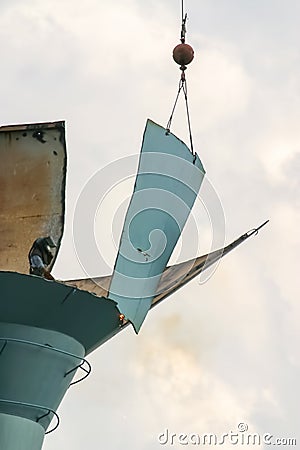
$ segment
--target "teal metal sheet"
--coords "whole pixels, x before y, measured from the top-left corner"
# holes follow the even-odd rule
[[[186,145],[173,134],[166,134],[166,130],[148,119],[145,129],[138,170],[134,190],[126,216],[117,257],[109,289],[108,297],[117,302],[119,309],[132,324],[137,333],[150,307],[156,292],[159,281],[181,233],[192,208],[200,188],[205,172],[198,156],[192,154]]]
[[[40,277],[10,272],[0,272],[0,322],[21,324],[56,331],[71,336],[84,346],[86,353],[91,351],[119,331],[120,322],[119,317],[119,312],[114,302],[106,298],[100,298],[87,292],[63,284],[63,283],[46,280]]]

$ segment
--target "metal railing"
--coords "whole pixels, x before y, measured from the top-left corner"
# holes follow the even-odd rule
[[[33,404],[19,401],[0,399],[0,403],[12,404],[13,405],[23,406],[36,409],[42,409],[48,412],[46,412],[46,413],[41,416],[37,417],[36,420],[37,423],[42,419],[48,416],[52,413],[54,418],[55,415],[55,417],[57,422],[53,428],[44,434],[48,434],[52,432],[58,428],[60,421],[58,414],[53,410],[50,408],[40,405]]]
[[[12,338],[1,338],[0,336],[0,341],[3,341],[4,343],[0,351],[0,357],[3,352],[8,342],[12,342],[35,346],[41,348],[47,349],[62,354],[69,356],[81,361],[81,363],[65,373],[64,376],[65,378],[69,374],[79,369],[83,370],[85,373],[81,378],[71,383],[70,382],[70,386],[78,383],[86,378],[91,372],[91,366],[89,362],[84,358],[64,350],[59,349],[48,344],[42,344],[22,339]],[[86,364],[87,368],[84,367]]]
[[[83,376],[77,380],[72,382],[69,386],[76,384],[85,379],[91,372],[91,366],[89,362],[84,358],[80,356],[74,354],[54,347],[49,344],[42,344],[22,339],[14,338],[4,338],[0,337],[0,342],[3,342],[2,348],[0,350],[0,357],[5,349],[9,342],[20,344],[29,345],[53,351],[76,359],[80,361],[80,364],[79,364],[65,373],[64,376],[65,377],[78,369],[80,369],[86,373]],[[54,416],[56,419],[56,425],[44,434],[48,434],[56,430],[59,425],[60,421],[58,414],[52,409],[46,406],[28,403],[20,401],[10,400],[4,399],[0,399],[0,403],[4,403],[13,405],[22,406],[35,409],[41,409],[47,411],[43,415],[36,418],[36,422],[40,422],[44,418],[52,414],[51,422]],[[86,364],[87,368],[83,366]]]

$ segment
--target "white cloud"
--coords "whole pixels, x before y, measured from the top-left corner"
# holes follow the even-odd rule
[[[267,0],[251,6],[231,1],[220,11],[220,3],[191,0],[189,5],[195,13],[190,23],[188,38],[196,50],[195,60],[187,71],[192,119],[196,147],[221,198],[226,214],[228,240],[269,217],[272,221],[259,237],[248,242],[226,258],[214,277],[201,287],[195,281],[151,313],[138,338],[128,330],[91,355],[94,370],[90,380],[69,392],[60,409],[63,418],[60,430],[47,438],[44,449],[65,448],[102,447],[158,449],[156,436],[166,425],[178,432],[186,426],[213,432],[235,427],[239,421],[246,420],[251,429],[296,434],[299,363],[298,253],[299,249],[298,214],[299,92],[299,67],[295,20],[298,6],[293,2],[275,9]],[[72,216],[76,199],[83,186],[94,171],[117,158],[139,151],[145,119],[149,116],[163,124],[167,122],[177,87],[180,72],[171,59],[172,48],[178,41],[178,22],[173,1],[153,2],[43,1],[6,3],[0,18],[2,69],[0,122],[5,123],[66,119],[69,157],[67,227],[62,251],[56,269],[58,275],[70,277],[80,273],[74,254],[71,232]],[[182,100],[174,120],[174,132],[186,138],[186,125]],[[279,25],[283,32],[272,35]]]
[[[199,60],[195,68],[191,68],[191,73],[189,79],[191,86],[192,100],[194,107],[194,113],[198,118],[198,122],[197,126],[202,132],[211,127],[218,127],[220,123],[232,120],[244,113],[248,106],[253,88],[253,82],[247,72],[242,62],[231,47],[223,43],[209,41],[199,38],[199,51],[198,56]]]

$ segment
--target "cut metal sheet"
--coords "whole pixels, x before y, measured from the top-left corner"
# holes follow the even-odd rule
[[[108,290],[111,280],[111,275],[107,276],[84,279],[80,279],[68,280],[62,282],[68,285],[90,293],[94,294],[99,297],[108,297]]]
[[[27,124],[0,127],[0,217],[0,271],[14,271],[22,273],[29,273],[28,253],[34,241],[38,238],[50,235],[57,244],[56,250],[49,269],[53,266],[60,244],[63,233],[66,167],[65,122]]]
[[[167,267],[162,275],[155,295],[152,301],[151,308],[155,306],[207,269],[250,237],[256,235],[261,226],[242,235],[233,242],[223,248],[182,263]],[[110,322],[112,319],[105,316],[106,313],[104,309],[99,311],[101,318],[96,315],[91,315],[92,319],[88,322],[88,326],[84,328],[94,333],[95,342],[89,343],[88,347],[83,339],[83,341],[88,353],[109,339],[127,326],[130,322],[126,321],[120,323],[115,316],[117,308],[111,317],[114,317],[114,321]],[[106,305],[103,301],[107,294],[107,287],[109,283],[110,277],[106,276],[93,279],[72,280],[63,282],[74,288],[74,296],[76,291],[79,297],[80,293],[77,289],[78,288],[91,292],[100,297],[101,302],[97,305],[102,308]],[[86,300],[78,302],[82,308],[88,309],[88,305],[84,306],[88,299],[87,292],[81,291]],[[75,306],[75,298],[73,295],[67,298],[70,303],[70,307]],[[78,317],[77,313],[73,309],[72,314],[73,318]],[[103,320],[100,328],[97,328],[99,319]],[[67,320],[67,327],[71,326],[70,321]],[[70,329],[67,334],[73,335]],[[110,306],[113,312],[112,301]],[[80,315],[84,316],[83,309]],[[76,334],[78,329],[76,326]]]
[[[83,345],[87,354],[91,352],[125,328],[130,323],[120,321],[120,314],[115,302],[101,295],[101,290],[97,291],[97,284],[92,280],[74,280],[63,282],[49,281],[39,277],[20,274],[12,272],[0,272],[0,315],[2,323],[14,323],[52,330],[71,336]],[[183,263],[168,267],[163,274],[155,296],[152,301],[151,308],[184,285],[223,256],[249,238],[252,234],[246,233],[231,244],[222,249]],[[97,281],[104,286],[108,283],[110,277],[98,277]],[[86,291],[94,291],[99,297],[93,295]]]
[[[233,242],[223,248],[216,250],[212,252],[181,263],[166,267],[162,274],[156,290],[155,295],[152,300],[151,306],[155,305],[170,295],[178,289],[183,286],[195,277],[215,263],[220,259],[247,239],[250,235],[246,233]],[[111,280],[111,276],[105,276],[103,277],[96,277],[92,279],[69,280],[62,283],[92,293],[99,297],[108,297],[108,290]]]
[[[117,257],[109,289],[108,297],[117,302],[119,309],[132,323],[137,333],[150,307],[162,274],[184,227],[200,188],[205,172],[198,156],[192,154],[185,144],[172,134],[166,134],[166,130],[148,119],[144,134],[138,170],[134,190],[126,216]]]

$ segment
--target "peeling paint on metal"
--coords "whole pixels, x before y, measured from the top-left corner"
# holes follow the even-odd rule
[[[63,232],[64,220],[65,185],[66,171],[66,152],[64,122],[17,125],[0,127],[0,231],[1,235],[0,246],[0,270],[16,271],[22,273],[29,273],[28,252],[36,238],[43,236],[51,235],[58,245],[51,266],[53,266],[60,244]]]

